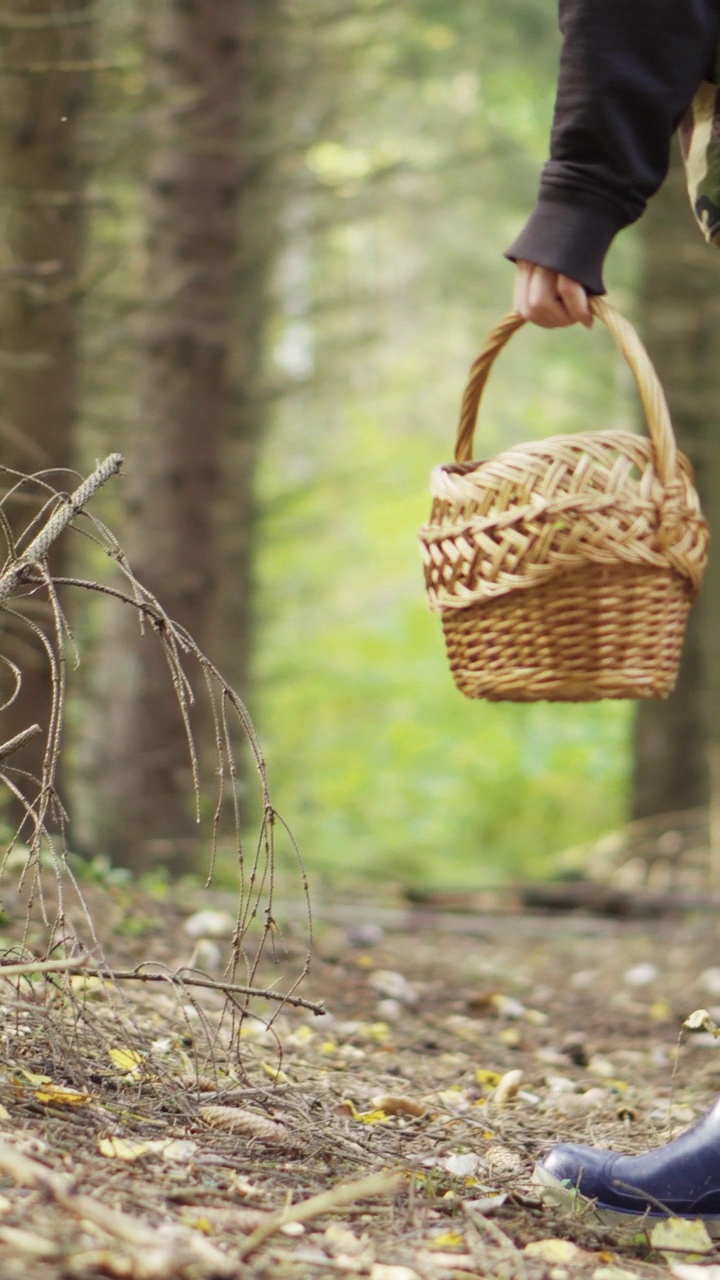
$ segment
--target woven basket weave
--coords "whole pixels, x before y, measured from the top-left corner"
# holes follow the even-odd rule
[[[593,299],[593,312],[604,322],[634,373],[651,438],[613,430],[573,434],[515,446],[489,461],[471,462],[475,423],[482,393],[495,357],[524,321],[516,314],[508,315],[492,332],[473,367],[462,405],[454,462],[432,471],[432,515],[420,532],[429,602],[442,618],[450,666],[458,688],[469,697],[517,701],[667,697],[675,683],[688,609],[701,584],[707,553],[708,534],[687,458],[677,451],[665,397],[652,365],[633,327],[602,299]]]

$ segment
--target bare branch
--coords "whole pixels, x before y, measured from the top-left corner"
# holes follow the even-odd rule
[[[39,973],[51,973],[67,971],[74,972],[85,972],[85,966],[76,957],[63,960],[41,961],[30,961],[26,963],[8,964],[0,963],[0,978],[7,978]]]
[[[4,760],[13,754],[42,733],[41,725],[35,724],[17,734],[0,746],[0,761]]]
[[[110,455],[69,497],[61,497],[61,503],[41,531],[28,546],[19,562],[15,563],[9,571],[0,577],[0,606],[4,603],[27,578],[33,567],[44,559],[53,543],[108,479],[119,472],[123,459],[119,453]]]
[[[276,991],[270,988],[262,989],[256,987],[218,981],[186,973],[181,970],[173,971],[148,973],[139,968],[131,970],[117,970],[110,967],[79,964],[76,972],[111,981],[138,981],[148,983],[164,983],[215,990],[228,995],[239,994],[289,1005],[293,1007],[306,1009],[318,1016],[325,1016],[326,1010],[323,1003],[306,1000],[300,997]],[[72,965],[78,963],[72,961],[62,967],[71,974],[75,971]],[[0,966],[0,977],[7,971]]]

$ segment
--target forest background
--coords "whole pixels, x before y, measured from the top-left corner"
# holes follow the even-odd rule
[[[465,702],[451,685],[438,622],[426,609],[416,531],[429,512],[429,470],[452,456],[457,410],[467,371],[489,328],[509,307],[512,271],[502,254],[532,208],[549,133],[559,41],[553,0],[412,0],[152,0],[15,0],[0,15],[0,426],[7,465],[24,471],[71,466],[87,472],[97,456],[122,451],[126,477],[97,502],[141,577],[240,690],[260,731],[275,801],[292,826],[310,875],[339,885],[360,881],[477,886],[550,871],[562,850],[591,842],[629,819],[677,809],[714,808],[720,704],[713,573],[693,618],[678,692],[664,705],[499,705]],[[210,847],[211,799],[196,829],[188,756],[171,680],[130,610],[67,594],[66,603],[83,662],[71,675],[61,788],[70,812],[70,848],[140,870],[202,868]],[[708,515],[720,502],[720,466],[712,427],[720,373],[716,256],[695,231],[677,167],[650,214],[612,249],[609,295],[641,328],[666,384],[681,444],[696,463]],[[476,448],[484,456],[521,439],[592,427],[639,424],[632,378],[598,325],[591,333],[523,331],[499,361],[481,415]],[[22,696],[4,714],[5,737],[48,715],[48,681],[37,639],[8,619],[6,652],[24,668]],[[52,566],[59,575],[104,577],[108,562],[85,542],[69,539]],[[200,708],[194,723],[212,795],[212,732]],[[251,768],[240,783],[246,823],[258,816]],[[42,764],[31,743],[17,765],[37,774]],[[232,840],[222,867],[232,880]]]

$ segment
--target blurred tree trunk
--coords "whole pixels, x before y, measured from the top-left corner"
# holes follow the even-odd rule
[[[289,178],[283,169],[288,142],[288,124],[284,118],[283,103],[288,106],[287,86],[280,74],[282,43],[282,0],[245,0],[250,39],[245,44],[246,63],[238,92],[244,123],[240,160],[242,178],[239,206],[239,234],[231,398],[221,512],[220,550],[222,569],[218,599],[215,658],[223,673],[245,700],[249,695],[250,670],[253,644],[254,594],[254,559],[258,514],[255,486],[257,465],[270,414],[270,397],[264,369],[267,328],[272,309],[271,276],[281,244],[280,209],[286,201]]]
[[[220,571],[219,503],[223,493],[230,401],[239,236],[253,235],[241,218],[248,122],[244,115],[245,77],[262,74],[261,51],[254,24],[263,0],[155,0],[147,11],[149,88],[154,102],[147,180],[147,311],[140,353],[141,402],[138,438],[128,457],[129,524],[124,543],[136,575],[157,596],[170,616],[189,630],[202,648],[212,650]],[[139,869],[160,860],[178,872],[197,864],[198,840],[187,745],[173,687],[156,635],[140,636],[136,618],[128,608],[116,620],[106,655],[107,690],[103,708],[103,739],[96,756],[96,807],[91,838],[94,848],[108,853],[115,862]],[[261,323],[252,292],[241,299],[253,343]],[[209,728],[199,718],[199,735]]]
[[[85,237],[84,174],[80,145],[81,120],[89,85],[88,63],[91,55],[91,0],[75,0],[69,12],[62,0],[14,0],[0,18],[0,203],[3,211],[0,239],[0,435],[3,465],[27,472],[70,465],[77,396],[78,281]],[[3,639],[3,654],[18,662],[24,675],[20,697],[0,716],[0,739],[5,740],[36,721],[46,728],[51,701],[51,682],[44,651],[26,627]],[[38,738],[12,760],[38,778],[42,772],[43,740]],[[25,525],[29,511],[17,504],[9,513],[16,532]],[[51,566],[60,573],[66,564],[63,540],[55,547]],[[30,602],[23,609],[39,619],[37,602]],[[51,477],[61,489],[67,487],[65,477]]]
[[[632,816],[636,818],[707,805],[709,799],[711,763],[720,743],[720,561],[716,541],[720,536],[720,433],[716,422],[720,395],[720,253],[704,244],[690,212],[681,163],[676,156],[668,181],[645,215],[642,225],[643,279],[640,297],[640,329],[663,381],[680,447],[692,458],[703,506],[713,534],[710,562],[701,596],[691,612],[678,685],[666,702],[644,702],[638,705],[635,734],[635,765],[632,796]]]

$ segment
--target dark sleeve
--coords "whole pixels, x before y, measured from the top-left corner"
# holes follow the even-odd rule
[[[720,33],[720,0],[560,0],[560,24],[563,40],[549,162],[543,168],[538,203],[527,224],[506,255],[513,260],[527,259],[578,280],[592,293],[603,293],[602,270],[605,256],[616,233],[641,215],[650,196],[657,190],[667,173],[671,137],[700,83],[713,66]]]

